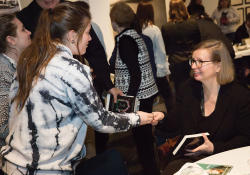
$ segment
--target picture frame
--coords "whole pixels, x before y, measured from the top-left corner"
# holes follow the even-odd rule
[[[246,7],[245,8],[245,15],[247,18],[247,14],[250,13],[250,6]]]
[[[0,15],[5,14],[14,13],[21,10],[20,0],[10,0],[8,1],[0,1]]]
[[[245,0],[245,4],[250,4],[250,0]]]
[[[243,0],[231,0],[231,5],[235,6],[242,5],[243,5]],[[244,1],[249,1],[250,4],[250,0],[246,0]]]
[[[244,8],[237,8],[237,11],[240,16],[240,20],[237,24],[237,28],[244,23],[245,19],[245,17]],[[250,12],[250,9],[248,9],[249,10]]]

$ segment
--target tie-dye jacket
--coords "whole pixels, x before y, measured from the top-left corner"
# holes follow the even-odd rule
[[[24,107],[18,115],[15,102],[10,105],[9,134],[6,140],[7,145],[2,148],[1,152],[5,159],[2,170],[8,174],[67,174],[71,174],[73,169],[74,163],[85,156],[85,148],[84,143],[87,127],[89,125],[99,132],[104,132],[109,133],[125,131],[140,124],[140,119],[138,113],[120,114],[109,112],[104,109],[100,100],[95,90],[92,85],[92,80],[90,70],[87,66],[83,65],[72,57],[71,51],[65,46],[59,44],[57,53],[47,66],[44,78],[40,78],[31,91],[25,103]],[[11,87],[10,95],[11,99],[15,96],[18,88],[18,83],[16,77]]]

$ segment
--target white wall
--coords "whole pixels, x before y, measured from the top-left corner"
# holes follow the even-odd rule
[[[109,59],[111,55],[114,48],[114,38],[113,31],[109,15],[110,9],[110,5],[109,0],[89,0],[90,10],[90,11],[92,15],[92,21],[99,25],[99,26],[102,31],[104,37],[104,41],[106,46],[106,51]]]
[[[29,4],[31,4],[29,3],[33,1],[31,0],[19,0],[19,2],[22,10],[24,8]]]

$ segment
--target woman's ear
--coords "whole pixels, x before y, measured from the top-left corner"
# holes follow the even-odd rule
[[[16,38],[12,36],[7,36],[6,39],[9,44],[13,46],[17,45],[16,44]]]
[[[115,32],[117,32],[117,30],[118,26],[116,22],[111,22],[112,27]]]
[[[68,37],[69,42],[73,44],[76,43],[76,32],[73,30],[71,30],[70,32],[69,30]]]
[[[221,63],[220,61],[217,65],[217,67],[216,72],[220,72],[221,64]]]

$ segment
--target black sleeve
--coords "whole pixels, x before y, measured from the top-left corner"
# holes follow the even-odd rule
[[[93,29],[94,28],[91,28],[90,33],[92,39],[89,43],[88,47],[87,47],[85,55],[83,55],[88,61],[95,74],[101,82],[107,91],[114,87],[114,86],[110,78],[110,73],[109,66],[107,61],[106,54],[102,45]]]
[[[110,73],[115,73],[114,68],[115,70],[115,63],[117,51],[117,44],[115,44],[115,46],[111,56],[109,60],[110,68]]]
[[[136,96],[137,93],[141,83],[141,71],[139,66],[138,57],[138,52],[139,52],[137,44],[132,37],[128,36],[124,36],[120,38],[119,45],[119,49],[120,57],[125,64],[126,64],[131,77],[127,95]]]
[[[161,30],[164,43],[165,47],[166,55],[169,55],[169,52],[168,47],[169,49],[168,39],[166,35],[166,32],[164,26],[162,26]]]

